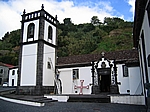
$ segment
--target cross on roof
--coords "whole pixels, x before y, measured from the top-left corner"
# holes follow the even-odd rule
[[[104,57],[105,53],[103,52],[101,53],[102,57]]]

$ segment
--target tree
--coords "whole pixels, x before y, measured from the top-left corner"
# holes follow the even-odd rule
[[[91,19],[91,23],[95,26],[102,24],[101,23],[98,17],[99,16],[93,16]]]
[[[117,17],[109,18],[111,17],[105,17],[104,20],[104,24],[110,26],[114,26],[112,27],[118,28],[122,26],[124,22],[124,20]]]
[[[71,25],[72,23],[71,18],[66,18],[63,20],[64,24],[65,25]]]

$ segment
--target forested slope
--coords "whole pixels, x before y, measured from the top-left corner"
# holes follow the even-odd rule
[[[58,57],[60,57],[72,55],[86,54],[93,53],[98,53],[103,51],[107,52],[108,51],[112,51],[121,50],[132,49],[133,45],[132,32],[133,22],[128,22],[116,17],[112,18],[106,17],[108,18],[104,18],[104,22],[103,23],[99,20],[97,16],[93,16],[90,23],[79,24],[77,25],[73,23],[72,24],[71,18],[66,18],[64,19],[64,23],[60,23],[58,24],[57,39],[57,53]],[[21,29],[19,29],[9,33],[8,31],[0,41],[0,62],[16,65],[18,64],[19,45],[20,33]]]

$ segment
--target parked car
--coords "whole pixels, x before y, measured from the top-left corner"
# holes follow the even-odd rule
[[[7,87],[8,86],[8,82],[4,82],[3,85],[3,87]]]

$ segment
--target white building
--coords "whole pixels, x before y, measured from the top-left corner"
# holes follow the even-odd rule
[[[58,63],[56,67],[58,68],[59,74],[59,79],[61,87],[58,88],[62,91],[58,93],[67,94],[81,94],[81,89],[80,87],[76,88],[76,86],[81,86],[81,80],[84,80],[83,85],[83,86],[87,86],[86,87],[82,89],[82,94],[99,94],[102,92],[107,92],[114,93],[114,85],[118,84],[118,91],[120,94],[139,95],[143,95],[143,90],[142,88],[143,86],[141,78],[142,77],[140,71],[138,60],[138,52],[135,50],[129,50],[125,51],[107,52],[103,58],[100,54],[95,54],[79,55],[75,56],[63,57],[58,58]],[[116,72],[117,76],[115,80],[114,64],[114,60],[115,58],[116,68]],[[92,62],[94,62],[94,77],[93,79],[92,68]],[[100,74],[99,75],[96,69],[96,64],[97,62],[97,67],[100,71],[99,70]],[[105,64],[103,68],[102,64]],[[110,60],[105,60],[108,59]]]
[[[134,26],[133,33],[134,43],[134,47],[138,49],[139,53],[140,66],[140,70],[142,75],[141,81],[142,80],[145,85],[144,87],[143,85],[144,93],[145,95],[146,93],[147,100],[147,104],[150,109],[150,43],[149,45],[150,41],[150,0],[136,0],[135,5],[135,11]]]
[[[18,67],[12,67],[14,68],[9,69],[9,85],[7,86],[17,86],[18,74]]]
[[[43,5],[41,10],[29,13],[23,13],[22,18],[22,32],[20,49],[19,64],[18,73],[17,90],[17,94],[25,94],[38,95],[54,93],[63,94],[99,94],[103,92],[110,93],[116,93],[134,95],[143,95],[142,83],[140,70],[139,67],[138,55],[137,50],[131,50],[110,52],[103,54],[91,54],[74,56],[64,57],[58,57],[56,62],[56,34],[57,18],[53,17],[45,11]],[[12,81],[12,79],[9,80]],[[12,82],[9,83],[12,84]]]

